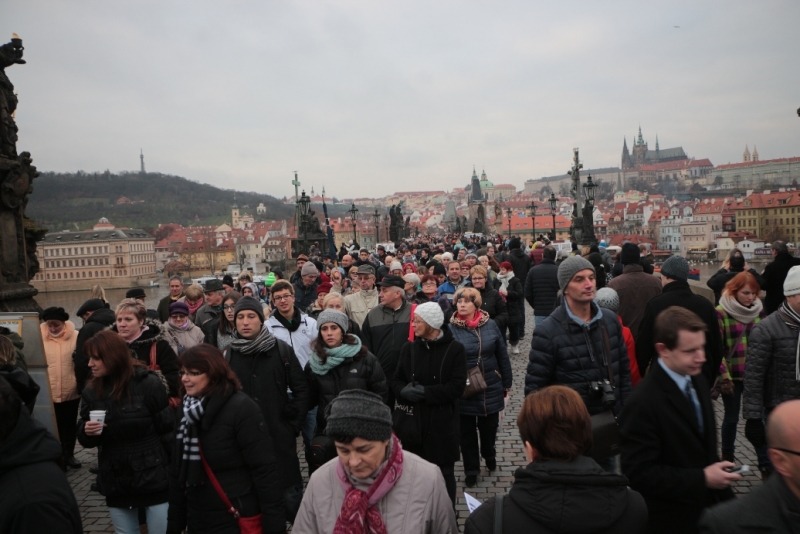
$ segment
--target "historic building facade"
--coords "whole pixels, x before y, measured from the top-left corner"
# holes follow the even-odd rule
[[[139,229],[117,228],[106,219],[102,217],[91,230],[72,232],[68,231],[48,234],[37,245],[37,256],[41,269],[31,282],[39,291],[89,290],[92,285],[99,284],[105,289],[124,288],[146,285],[156,278],[156,262],[153,236]]]
[[[638,137],[636,137],[631,151],[629,151],[626,138],[624,139],[621,162],[621,167],[623,171],[631,170],[641,166],[689,159],[682,147],[678,147],[665,149],[661,150],[656,136],[655,150],[650,150],[648,144],[643,138],[640,126],[639,128]]]

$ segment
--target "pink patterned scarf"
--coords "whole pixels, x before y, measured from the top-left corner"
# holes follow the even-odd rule
[[[341,461],[337,462],[337,477],[345,493],[343,503],[332,534],[387,534],[386,526],[376,505],[394,486],[402,475],[403,467],[403,454],[400,442],[396,436],[392,433],[392,446],[391,455],[378,477],[366,492],[356,489],[349,479]]]

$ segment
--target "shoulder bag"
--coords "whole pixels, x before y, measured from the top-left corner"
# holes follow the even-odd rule
[[[203,454],[201,448],[200,452],[201,460],[206,474],[209,480],[222,501],[225,505],[229,514],[233,515],[237,521],[241,534],[262,534],[262,514],[248,517],[242,517],[225,493],[208,464]]]
[[[595,415],[591,416],[592,430],[592,447],[584,454],[592,458],[596,461],[603,461],[620,453],[621,437],[617,420],[612,410],[610,409]],[[614,390],[615,388],[612,367],[610,344],[604,319],[601,324],[601,326],[604,344],[604,348],[607,355],[606,361],[609,382]]]
[[[169,394],[169,386],[166,378],[157,362],[157,342],[151,344],[149,359],[149,363],[148,368],[156,373]],[[178,396],[169,396],[169,407],[175,409],[181,405],[182,399]]]
[[[480,336],[476,330],[479,340],[479,347],[478,358],[476,366],[468,370],[467,374],[466,385],[462,398],[466,399],[471,397],[486,390],[488,387],[485,380],[482,362]]]

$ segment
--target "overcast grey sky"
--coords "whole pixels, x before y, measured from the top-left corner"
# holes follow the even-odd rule
[[[14,31],[24,38],[26,65],[6,69],[19,94],[19,150],[30,150],[40,170],[91,171],[138,169],[139,148],[144,148],[147,170],[174,174],[224,187],[268,193],[280,197],[293,194],[292,171],[299,170],[302,184],[338,197],[381,196],[395,191],[445,189],[466,185],[474,164],[496,183],[512,183],[520,189],[526,179],[564,173],[571,164],[571,147],[580,147],[585,167],[619,166],[623,135],[630,142],[639,125],[653,149],[657,133],[662,148],[682,145],[690,157],[709,157],[714,164],[740,161],[745,144],[757,144],[761,159],[800,155],[800,75],[798,71],[800,1],[566,1],[240,2],[103,1],[51,2],[28,0],[2,4],[0,31],[4,43]]]

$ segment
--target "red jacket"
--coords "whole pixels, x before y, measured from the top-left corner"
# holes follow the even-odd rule
[[[641,377],[636,359],[635,342],[630,329],[624,325],[621,316],[617,315],[622,327],[623,337],[625,343],[627,347],[630,365],[631,379],[631,383],[632,387],[637,385],[637,384],[641,379]]]

